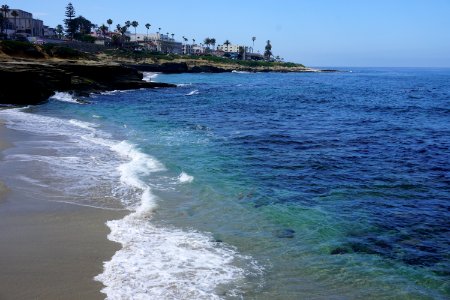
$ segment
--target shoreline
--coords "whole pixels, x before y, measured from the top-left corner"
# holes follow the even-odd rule
[[[5,165],[5,155],[14,151],[14,142],[27,139],[29,134],[7,128],[0,120],[1,139],[0,144],[0,171],[0,258],[0,299],[103,299],[107,297],[99,291],[104,287],[100,282],[94,280],[94,277],[103,272],[103,263],[111,258],[117,250],[121,248],[119,244],[110,241],[106,238],[110,231],[106,224],[107,220],[114,220],[122,218],[127,212],[100,209],[59,202],[55,202],[40,196],[27,194],[19,185],[15,185],[11,175],[14,170]]]

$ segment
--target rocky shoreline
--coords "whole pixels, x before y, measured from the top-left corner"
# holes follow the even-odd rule
[[[64,92],[68,92],[77,96],[83,96],[104,91],[117,90],[125,90],[145,88],[158,88],[175,87],[175,85],[164,83],[142,81],[144,75],[136,69],[116,64],[88,64],[80,62],[34,62],[12,61],[5,61],[0,64],[0,104],[27,105],[32,105],[41,103],[45,101],[57,91]]]

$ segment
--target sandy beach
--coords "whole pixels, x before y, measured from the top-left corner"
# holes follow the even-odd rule
[[[105,295],[100,292],[102,287],[101,283],[94,281],[93,277],[102,272],[102,263],[108,260],[120,246],[107,240],[108,228],[105,224],[106,221],[121,218],[126,212],[120,211],[104,210],[51,201],[37,194],[31,194],[19,186],[11,185],[14,170],[0,167],[0,299],[104,299]],[[4,159],[4,153],[13,147],[16,140],[28,138],[22,132],[14,131],[6,128],[0,122],[0,164]]]

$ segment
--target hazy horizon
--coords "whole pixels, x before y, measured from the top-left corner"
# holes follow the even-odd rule
[[[183,35],[200,43],[207,37],[215,38],[220,45],[227,39],[234,43],[252,46],[252,37],[256,36],[255,49],[263,52],[266,40],[271,40],[274,55],[278,55],[286,60],[312,66],[355,67],[450,67],[450,7],[450,2],[443,0],[422,1],[418,0],[403,0],[393,1],[381,0],[371,3],[354,0],[344,2],[336,0],[300,1],[287,0],[282,4],[275,5],[268,1],[248,1],[244,3],[235,0],[231,0],[226,3],[212,3],[197,5],[184,1],[174,0],[169,4],[161,2],[149,3],[145,1],[137,0],[131,5],[125,5],[117,2],[100,0],[94,2],[85,0],[72,0],[77,16],[81,15],[99,26],[111,17],[114,29],[117,22],[123,25],[126,20],[139,22],[138,33],[147,33],[144,24],[151,23],[150,32],[155,32],[161,27],[161,32],[175,33],[175,39],[180,40]],[[40,1],[30,0],[3,0],[0,4],[6,4],[13,8],[28,11],[48,25],[52,27],[63,23],[65,8],[69,1],[53,0]]]

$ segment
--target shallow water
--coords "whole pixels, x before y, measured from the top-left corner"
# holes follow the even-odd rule
[[[450,69],[354,69],[350,72],[319,74],[217,74],[147,75],[154,80],[179,84],[178,88],[106,93],[89,97],[87,106],[78,104],[65,94],[59,94],[44,105],[19,111],[1,111],[0,117],[6,120],[9,127],[61,138],[61,142],[36,144],[56,152],[46,157],[10,157],[34,164],[32,168],[47,168],[52,188],[79,195],[80,204],[114,208],[126,207],[132,212],[126,219],[108,223],[112,230],[111,239],[125,245],[105,266],[105,272],[96,278],[108,286],[104,291],[110,298],[148,295],[170,298],[237,298],[260,299],[337,299],[360,298],[393,299],[446,299],[450,294],[449,283],[450,113]]]

